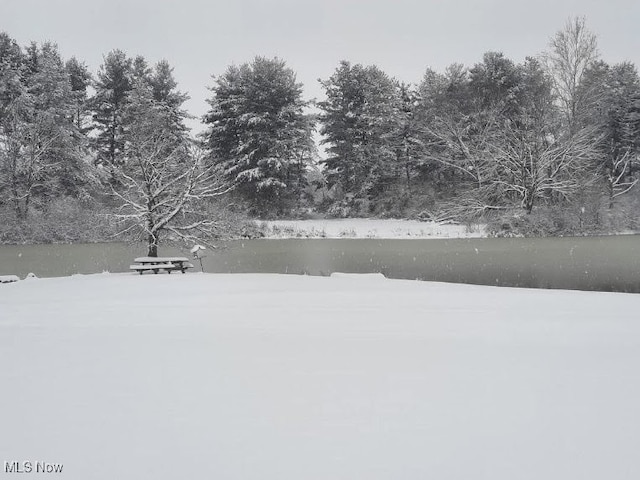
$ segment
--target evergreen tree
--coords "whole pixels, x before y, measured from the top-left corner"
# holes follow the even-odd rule
[[[147,60],[141,55],[137,55],[131,63],[131,81],[132,87],[137,82],[141,82],[149,84],[152,71],[148,64]]]
[[[86,170],[77,147],[79,135],[73,122],[74,110],[74,100],[69,76],[55,45],[46,42],[40,46],[34,43],[27,48],[25,54],[20,56],[16,48],[4,48],[2,62],[8,67],[3,73],[3,108],[0,135],[2,150],[0,157],[0,188],[7,194],[18,218],[26,218],[35,202],[44,208],[49,199],[63,195],[78,196],[85,193]],[[4,36],[4,46],[11,45]]]
[[[161,60],[155,65],[148,78],[149,83],[151,87],[154,100],[164,103],[173,108],[180,108],[183,103],[188,99],[187,95],[177,90],[177,82],[173,75],[173,67],[165,60]]]
[[[92,105],[94,125],[97,132],[95,143],[97,154],[97,162],[111,166],[121,165],[124,160],[123,154],[124,144],[124,131],[123,116],[128,100],[128,94],[132,87],[132,61],[121,50],[113,50],[104,57],[104,62],[100,67],[94,87],[96,92],[92,100]]]
[[[494,93],[493,103],[477,96],[484,94],[483,90],[490,88],[487,81],[479,82],[472,89],[470,71],[460,64],[451,64],[443,74],[428,70],[418,88],[421,98],[415,110],[424,133],[424,141],[427,157],[430,161],[433,179],[443,193],[449,195],[461,188],[487,189],[493,166],[488,160],[487,148],[486,142],[495,126],[497,118],[495,114],[500,110],[498,103],[500,96]],[[484,83],[481,89],[478,84]]]
[[[398,84],[377,67],[373,66],[352,65],[343,60],[332,76],[327,81],[320,81],[326,92],[327,99],[317,104],[322,111],[319,117],[323,138],[322,143],[329,145],[327,149],[329,156],[323,162],[329,187],[336,187],[341,194],[349,194],[362,199],[381,192],[394,176],[397,154],[393,141],[398,127],[398,109],[401,104]]]
[[[146,82],[150,87],[153,98],[155,101],[164,106],[168,111],[167,121],[171,122],[171,129],[185,133],[187,129],[183,121],[189,116],[186,111],[182,109],[183,103],[190,98],[188,95],[176,89],[178,85],[173,75],[173,69],[166,60],[160,60],[149,72]]]
[[[89,114],[87,102],[88,96],[88,88],[91,84],[91,75],[85,63],[78,60],[74,56],[66,62],[65,67],[70,79],[72,93],[75,105],[74,122],[79,131],[86,133],[89,129],[86,125]]]
[[[640,79],[634,65],[627,62],[611,66],[601,61],[594,64],[586,71],[580,88],[589,92],[590,102],[582,118],[583,124],[592,126],[595,130],[593,140],[598,152],[597,172],[604,180],[608,198],[609,208],[613,208],[615,199],[629,191],[637,184],[636,174],[640,169],[638,157],[640,153]]]
[[[296,81],[295,73],[282,60],[256,57],[252,63],[229,67],[225,73],[216,80],[209,103],[211,108],[203,120],[209,127],[204,137],[213,161],[221,165],[228,180],[235,183],[239,192],[249,201],[257,213],[264,214],[275,211],[281,213],[290,209],[299,201],[306,186],[306,168],[312,158],[313,151],[312,132],[312,119],[303,112],[309,103],[302,99],[302,85]]]
[[[521,85],[522,81],[520,69],[500,52],[486,52],[483,57],[483,61],[469,70],[469,84],[470,92],[476,104],[475,108],[478,113],[490,111],[504,118],[508,118],[517,114],[521,100]]]
[[[26,115],[25,103],[27,96],[27,90],[23,80],[25,68],[24,61],[24,55],[17,42],[4,32],[0,32],[0,205],[10,205],[16,212],[18,216],[23,216],[20,201],[21,194],[19,169],[22,150],[22,127],[23,119]]]
[[[38,156],[42,163],[52,166],[47,173],[48,181],[40,181],[40,191],[50,197],[64,195],[75,196],[84,195],[85,177],[85,168],[78,147],[81,135],[73,121],[76,104],[69,75],[55,45],[45,42],[40,48],[34,49],[34,64],[25,79],[32,102],[32,109],[29,138],[30,142],[29,151]]]
[[[424,154],[424,143],[423,138],[424,132],[416,114],[419,101],[419,95],[417,91],[407,84],[402,83],[398,87],[399,103],[396,109],[396,127],[393,142],[396,158],[396,169],[398,178],[402,178],[407,192],[411,193],[412,181],[419,168],[425,164],[422,158]]]

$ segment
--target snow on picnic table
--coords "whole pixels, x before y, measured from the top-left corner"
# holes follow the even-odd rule
[[[388,219],[350,218],[346,219],[298,220],[280,220],[261,222],[268,227],[267,238],[378,238],[385,239],[408,238],[477,238],[486,236],[485,229],[481,224],[472,226],[453,224],[444,224],[433,222],[424,222],[416,220]]]
[[[274,275],[159,275],[105,274],[18,282],[0,286],[0,451],[5,460],[59,462],[65,466],[58,479],[136,479],[213,478],[222,480],[381,479],[590,480],[640,478],[640,319],[640,295],[516,289],[384,279],[380,275],[317,277]]]

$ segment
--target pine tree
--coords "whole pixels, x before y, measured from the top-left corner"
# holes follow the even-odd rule
[[[631,190],[638,182],[636,175],[640,168],[638,157],[640,153],[640,79],[634,65],[627,62],[611,66],[601,61],[592,65],[585,73],[580,89],[589,92],[590,101],[582,117],[583,123],[594,128],[594,142],[598,150],[597,172],[604,180],[610,210],[614,207],[615,199]]]
[[[90,86],[92,77],[85,63],[77,60],[74,56],[66,62],[65,67],[70,79],[72,93],[75,105],[74,122],[77,128],[81,132],[85,133],[90,129],[86,126],[89,113],[87,101],[88,99],[88,87]]]
[[[167,121],[171,121],[171,129],[185,133],[187,130],[184,121],[188,116],[187,112],[182,108],[183,103],[189,99],[188,95],[176,89],[178,85],[173,75],[173,69],[166,60],[161,60],[150,70],[145,82],[150,86],[151,92],[154,100],[168,109],[168,114]]]
[[[23,79],[25,68],[24,54],[16,41],[3,32],[0,32],[0,195],[0,205],[4,204],[12,207],[19,217],[26,215],[20,201],[22,195],[21,188],[20,168],[22,155],[22,142],[23,122],[26,115],[26,107],[27,89]]]
[[[124,126],[122,117],[128,101],[128,94],[132,87],[132,61],[121,50],[113,50],[104,58],[104,62],[100,67],[94,87],[96,92],[91,102],[92,106],[94,125],[97,132],[95,143],[97,154],[97,162],[109,166],[121,165],[124,160],[123,154],[124,144]]]
[[[404,177],[404,181],[407,192],[411,192],[413,179],[419,167],[423,165],[422,158],[424,154],[424,143],[423,138],[424,132],[417,116],[417,106],[419,103],[419,94],[415,89],[404,83],[399,85],[399,103],[395,113],[397,114],[396,121],[397,125],[393,139],[393,143],[396,156],[396,168],[398,177]]]
[[[416,107],[416,116],[423,134],[423,141],[432,181],[446,195],[454,194],[460,187],[484,188],[486,185],[487,165],[483,140],[487,138],[492,116],[480,106],[486,101],[476,97],[479,88],[471,89],[469,70],[460,64],[451,64],[443,74],[428,69],[418,89],[419,101]]]
[[[321,142],[330,146],[326,149],[329,155],[324,162],[328,186],[338,188],[338,196],[348,194],[360,199],[374,196],[382,190],[395,175],[396,150],[394,146],[393,138],[397,128],[398,108],[400,104],[398,84],[375,66],[352,65],[346,61],[342,61],[332,76],[327,81],[320,81],[326,92],[327,99],[317,104],[322,111],[318,118],[322,126],[320,133],[325,137]]]
[[[131,83],[132,89],[135,82],[141,82],[149,84],[152,71],[148,64],[147,60],[143,56],[137,55],[131,63]]]
[[[500,52],[488,52],[483,55],[483,61],[477,64],[469,70],[469,90],[474,100],[476,112],[492,112],[506,119],[512,117],[518,113],[522,95],[521,85],[522,81],[520,69]]]
[[[312,119],[303,112],[309,103],[302,99],[302,85],[297,82],[295,74],[282,60],[256,57],[252,63],[229,67],[212,88],[213,95],[209,102],[211,108],[203,120],[209,127],[204,137],[213,161],[222,165],[227,179],[236,184],[238,190],[250,203],[255,212],[262,215],[274,212],[281,213],[294,207],[301,197],[306,184],[306,168],[313,154],[312,130]]]

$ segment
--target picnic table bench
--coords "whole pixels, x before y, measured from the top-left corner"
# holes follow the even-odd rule
[[[153,271],[156,275],[160,270],[164,270],[170,274],[173,270],[178,270],[185,273],[188,268],[193,268],[193,266],[186,257],[139,257],[133,260],[137,263],[129,267],[131,270],[136,271],[140,274],[146,271]]]
[[[14,275],[0,275],[0,283],[11,283],[16,282],[20,280],[18,276]]]

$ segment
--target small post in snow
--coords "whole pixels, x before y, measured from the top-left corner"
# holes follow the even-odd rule
[[[204,273],[203,264],[201,259],[206,258],[206,256],[200,254],[201,251],[206,250],[204,246],[196,244],[190,251],[193,254],[194,258],[199,260],[201,268],[201,272]]]

